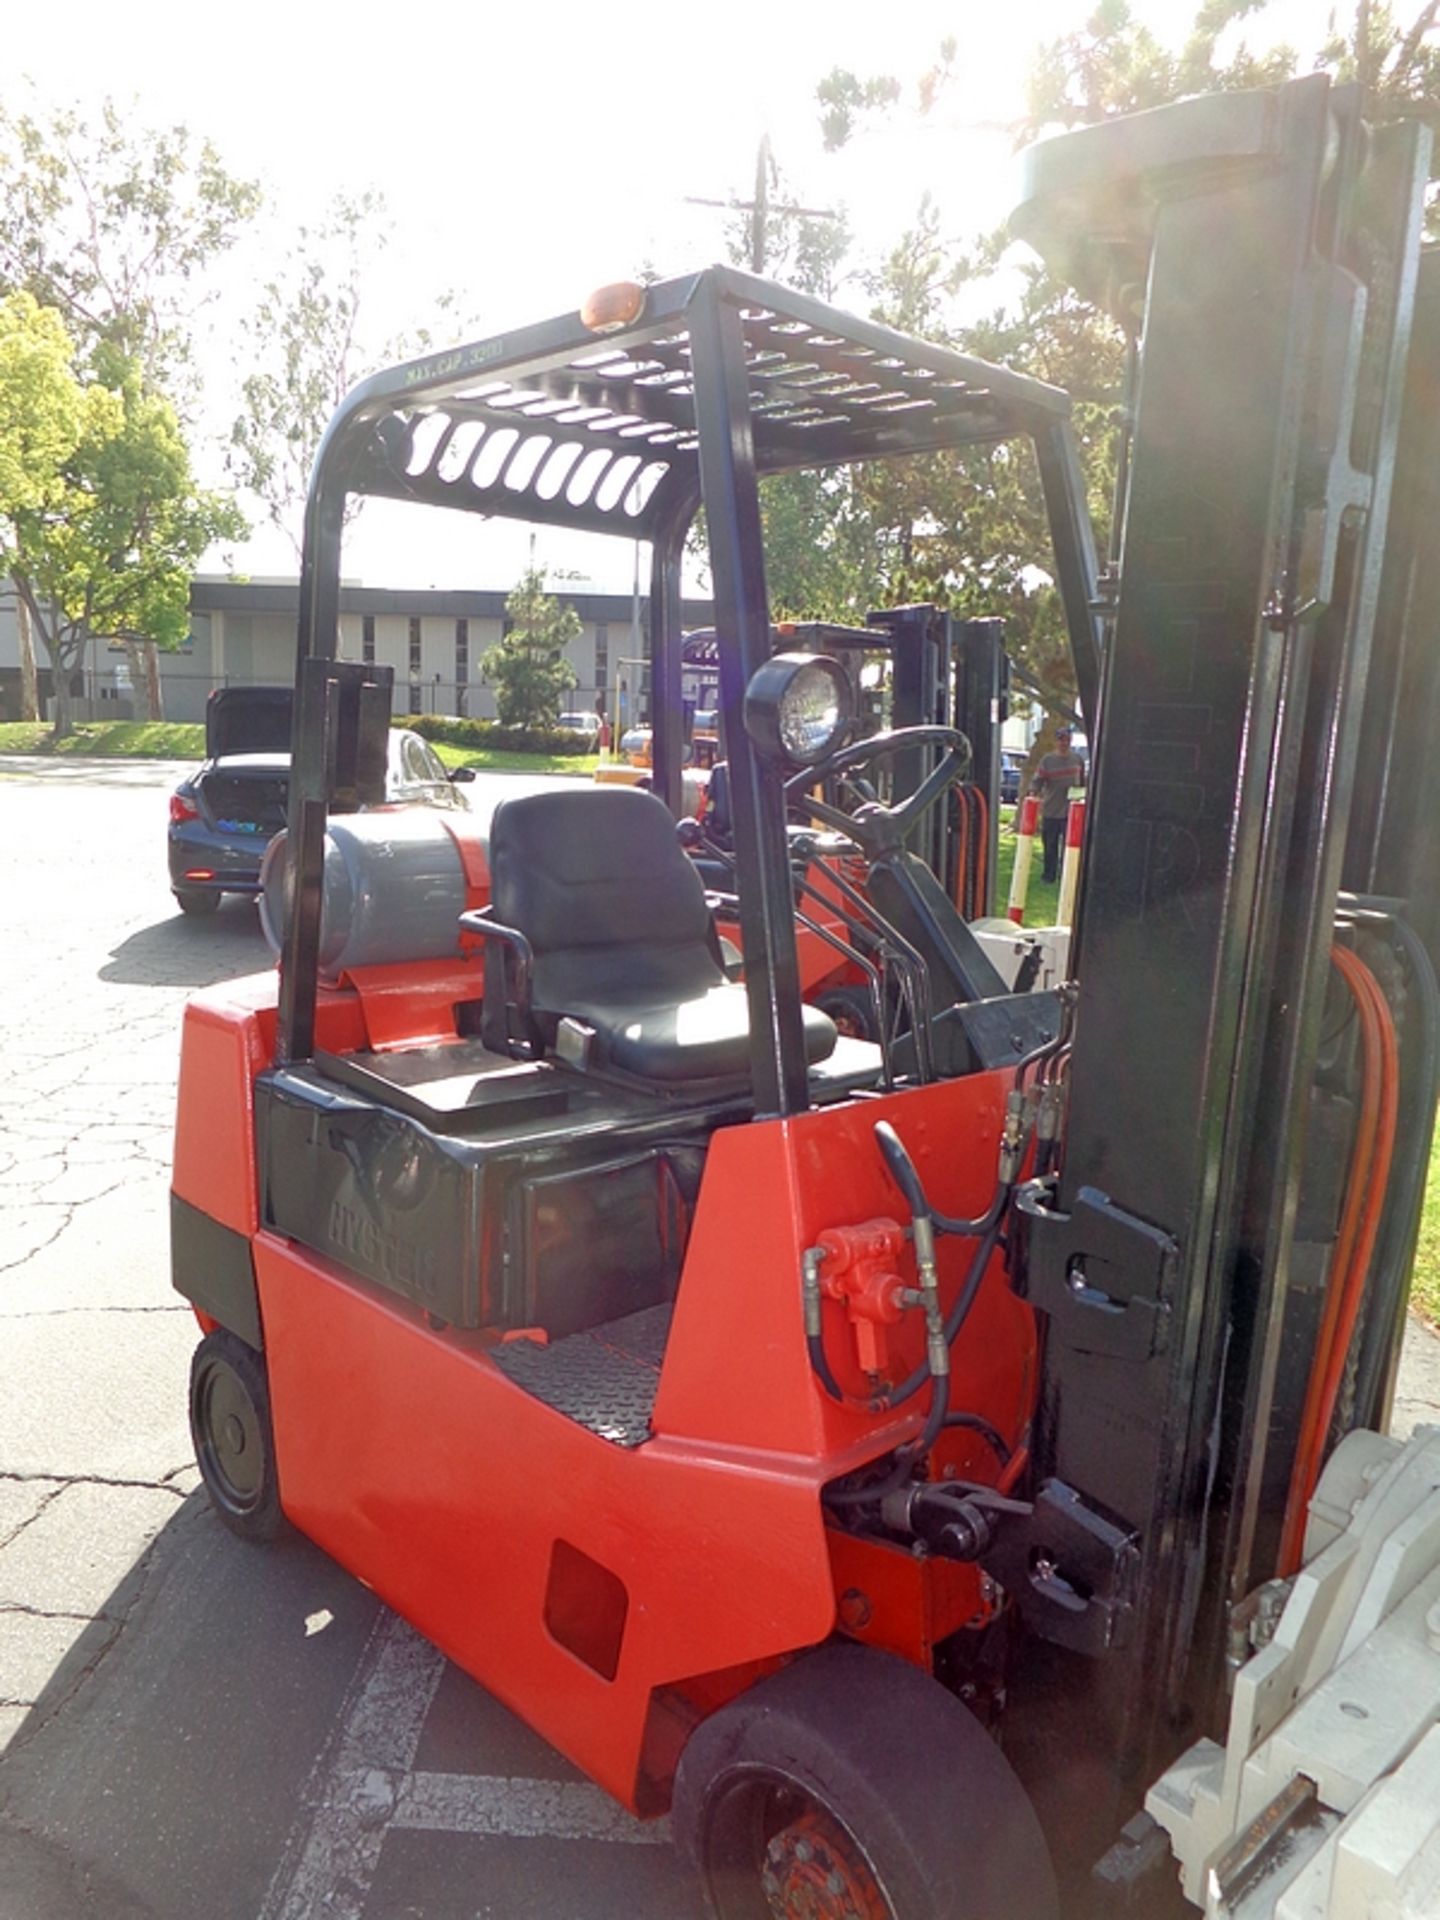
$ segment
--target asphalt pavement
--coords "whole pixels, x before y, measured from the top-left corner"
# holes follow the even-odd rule
[[[253,906],[232,899],[213,918],[189,922],[174,912],[164,873],[165,798],[180,769],[156,763],[37,762],[0,757],[0,827],[6,852],[0,930],[6,961],[5,1073],[0,1081],[0,1323],[6,1387],[0,1410],[0,1920],[638,1920],[690,1920],[698,1905],[660,1823],[635,1823],[488,1695],[464,1678],[332,1562],[299,1538],[259,1551],[229,1536],[198,1491],[184,1407],[194,1319],[169,1288],[168,1183],[180,1011],[193,988],[270,965]],[[1440,1341],[1416,1324],[1407,1345],[1396,1427],[1440,1418]],[[516,783],[498,774],[471,789],[483,811]]]

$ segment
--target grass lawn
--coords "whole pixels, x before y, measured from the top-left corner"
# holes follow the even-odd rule
[[[1057,923],[1059,882],[1046,885],[1041,878],[1043,855],[1038,834],[1032,854],[1024,923],[1031,926],[1051,926]],[[1017,844],[1014,826],[1016,808],[1007,806],[1001,810],[998,839],[997,875],[994,895],[996,912],[1003,916],[1006,912]]]
[[[72,736],[57,744],[52,741],[47,722],[0,722],[0,753],[74,757],[203,759],[205,731],[202,723],[126,721],[102,723],[79,722]],[[481,770],[587,774],[594,771],[596,755],[531,755],[510,751],[464,750],[440,742],[436,749],[446,766],[469,765]]]
[[[1422,1213],[1412,1286],[1412,1304],[1434,1323],[1440,1326],[1440,1132],[1432,1143],[1426,1197]]]
[[[74,734],[59,743],[52,742],[49,724],[41,722],[0,722],[0,752],[64,756],[194,758],[204,757],[204,724],[136,721],[117,721],[101,723],[77,723]]]
[[[598,763],[598,755],[593,753],[548,755],[496,750],[474,750],[455,747],[446,742],[430,742],[446,767],[472,766],[478,771],[510,771],[537,774],[550,773],[592,776]]]

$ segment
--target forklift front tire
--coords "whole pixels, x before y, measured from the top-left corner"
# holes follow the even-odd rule
[[[189,916],[207,916],[214,913],[220,905],[221,897],[220,892],[197,889],[176,889],[174,896],[182,914]]]
[[[676,1838],[702,1883],[713,1920],[764,1920],[765,1915],[809,1912],[855,1915],[857,1920],[1059,1920],[1058,1894],[1045,1840],[1030,1802],[998,1748],[971,1714],[935,1681],[899,1658],[850,1644],[833,1644],[801,1657],[703,1721],[686,1744],[677,1770],[672,1811]]]
[[[223,1327],[207,1334],[194,1353],[191,1372],[190,1419],[197,1465],[219,1518],[238,1537],[252,1543],[270,1542],[283,1530],[266,1373],[263,1357]]]

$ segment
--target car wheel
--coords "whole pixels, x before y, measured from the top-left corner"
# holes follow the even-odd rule
[[[182,913],[189,916],[201,917],[213,914],[219,907],[221,895],[218,891],[205,891],[193,889],[176,889],[174,896]]]
[[[682,1753],[675,1784],[673,1818],[677,1839],[699,1876],[714,1920],[762,1920],[802,1914],[860,1920],[1058,1920],[1058,1897],[1046,1843],[1031,1805],[1003,1756],[972,1715],[934,1680],[895,1656],[837,1643],[802,1657],[701,1722]]]
[[[261,1355],[223,1327],[208,1334],[195,1351],[191,1367],[190,1422],[197,1464],[218,1518],[239,1537],[254,1544],[272,1541],[283,1529],[265,1363]]]

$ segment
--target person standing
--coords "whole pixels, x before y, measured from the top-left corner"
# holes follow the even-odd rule
[[[1056,748],[1042,757],[1032,781],[1040,802],[1044,882],[1053,883],[1059,880],[1072,786],[1084,786],[1084,765],[1072,746],[1072,729],[1061,726],[1056,733]]]

